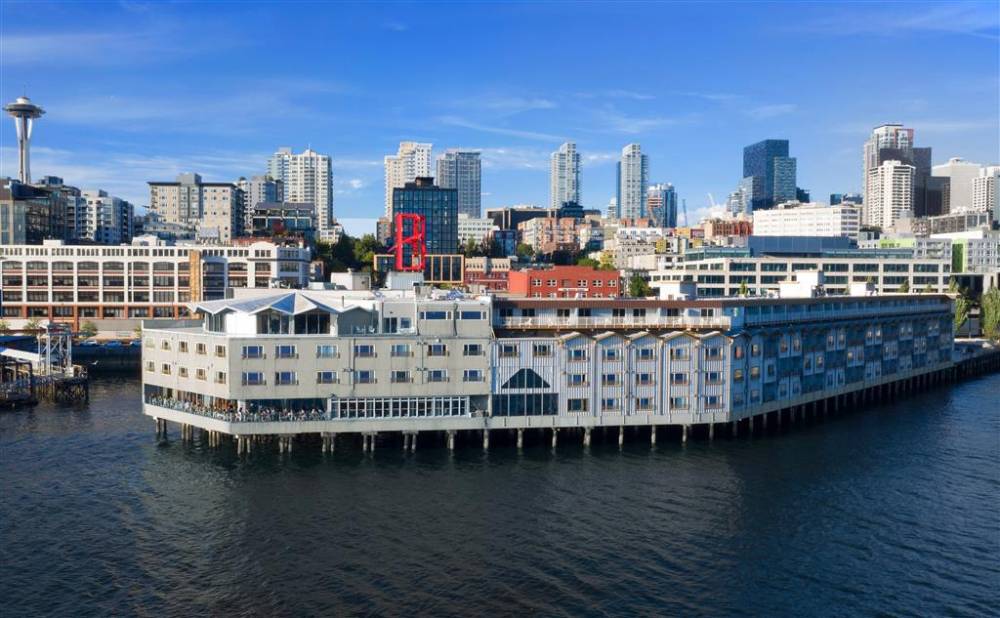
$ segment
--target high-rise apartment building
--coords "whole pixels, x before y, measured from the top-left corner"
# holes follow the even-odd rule
[[[984,166],[955,157],[945,164],[934,166],[932,170],[934,178],[948,178],[949,212],[955,213],[974,212],[974,184]]]
[[[1000,165],[983,166],[978,175],[973,181],[973,189],[972,212],[985,212],[992,213],[994,221],[1000,221],[1000,184]]]
[[[934,182],[931,178],[931,148],[919,148],[914,145],[914,130],[898,124],[886,124],[875,128],[864,146],[863,165],[863,192],[865,205],[870,204],[871,180],[871,170],[877,168],[887,161],[895,161],[914,167],[914,174],[911,201],[914,216],[929,216],[942,214],[948,210],[946,195],[947,187],[940,182]]]
[[[796,199],[797,191],[796,179],[797,167],[796,159],[789,156],[789,140],[768,139],[745,147],[743,158],[743,176],[751,188],[750,211],[772,208],[777,204]]]
[[[314,204],[317,221],[317,236],[319,240],[332,241],[337,239],[336,221],[333,215],[332,159],[309,148],[300,154],[293,154],[290,148],[280,148],[272,156],[268,163],[268,174],[272,179],[283,182],[284,199],[291,202]]]
[[[417,177],[428,177],[432,176],[431,165],[431,158],[432,144],[428,143],[406,142],[401,142],[395,156],[388,155],[384,158],[385,172],[385,213],[386,217],[392,218],[393,198],[394,189],[403,187],[409,182],[414,182]]]
[[[641,152],[640,144],[633,143],[627,145],[623,148],[621,158],[617,166],[617,213],[619,218],[634,219],[647,217],[648,156]]]
[[[883,228],[889,227],[904,215],[913,216],[913,185],[915,174],[915,167],[898,161],[888,160],[869,171],[869,175],[866,181],[866,196],[862,223]]]
[[[437,158],[437,185],[443,188],[457,189],[458,198],[458,212],[474,219],[481,217],[481,163],[480,152],[476,151],[456,149],[450,149]]]
[[[672,183],[658,183],[650,186],[647,191],[647,208],[649,217],[653,219],[654,223],[657,227],[677,227],[677,195]]]
[[[572,142],[566,142],[560,146],[558,150],[551,154],[550,175],[550,208],[558,208],[567,202],[581,203],[580,178],[580,156],[576,149],[576,144]]]
[[[172,182],[150,181],[150,201],[149,208],[165,222],[197,227],[200,235],[204,237],[217,238],[219,242],[228,243],[235,237],[241,235],[245,218],[242,208],[243,202],[240,190],[233,183],[209,183],[203,182],[200,175],[193,173],[182,173]]]
[[[82,229],[79,238],[102,244],[114,245],[131,242],[134,231],[133,227],[134,209],[133,205],[127,201],[111,195],[102,190],[84,190],[81,197],[86,201],[86,209]]]

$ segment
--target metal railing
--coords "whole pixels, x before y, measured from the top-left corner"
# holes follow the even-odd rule
[[[702,317],[676,316],[636,316],[610,317],[576,317],[538,316],[536,317],[501,317],[496,325],[505,328],[581,328],[585,329],[600,328],[643,328],[647,327],[660,328],[710,328],[729,329],[730,319],[724,316]]]

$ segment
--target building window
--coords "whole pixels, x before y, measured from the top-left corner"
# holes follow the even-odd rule
[[[242,372],[242,385],[261,385],[265,384],[264,372]]]
[[[480,311],[460,311],[459,318],[463,320],[481,320],[485,318],[485,313]]]
[[[428,344],[427,351],[427,356],[438,357],[447,356],[447,346],[444,344],[438,343]]]
[[[676,372],[671,374],[671,385],[686,385],[688,382],[688,375],[685,373]]]
[[[221,358],[226,358],[226,346],[220,345],[215,346],[215,356]]]
[[[618,407],[618,400],[614,398],[603,398],[601,401],[601,408],[603,411],[616,410]]]
[[[642,386],[651,385],[653,382],[651,373],[640,373],[636,375],[636,384]]]
[[[183,378],[187,378],[188,376],[188,371],[187,367],[181,365],[178,369],[178,375]]]
[[[425,311],[420,313],[421,319],[428,320],[444,320],[449,318],[449,312],[445,311]]]
[[[722,381],[720,372],[706,372],[706,384],[720,384]]]
[[[671,408],[676,409],[686,409],[688,406],[686,397],[678,396],[680,397],[670,397],[670,404]]]
[[[589,400],[582,398],[573,398],[567,400],[567,408],[568,412],[572,412],[579,413],[588,411],[588,406]]]
[[[145,370],[148,372],[155,372],[155,363],[152,361],[147,361],[145,364]]]
[[[359,370],[354,372],[354,382],[357,384],[370,384],[375,382],[374,376],[374,372],[370,370]]]
[[[710,395],[706,397],[706,408],[717,408],[721,407],[721,398],[716,395]]]
[[[481,344],[465,344],[463,350],[463,356],[483,356],[483,348]]]
[[[652,410],[652,399],[647,397],[636,398],[636,410]]]
[[[750,369],[750,377],[755,379],[760,377],[760,370],[759,366],[752,366]]]
[[[318,345],[316,352],[317,358],[335,358],[337,355],[337,347],[333,345]]]
[[[465,370],[463,373],[463,382],[479,382],[483,381],[483,372],[480,370]]]
[[[723,358],[722,349],[720,346],[713,346],[705,349],[706,359],[709,360],[719,360]]]
[[[354,346],[354,353],[356,357],[364,358],[368,358],[375,357],[375,353],[374,346],[370,344],[361,344]]]
[[[568,351],[569,361],[578,362],[583,362],[587,361],[587,352],[585,348],[573,348]]]
[[[733,377],[734,381],[741,381],[743,378],[744,374],[742,369],[738,368],[736,368],[733,372]]]
[[[179,352],[183,353],[187,353],[188,351],[188,343],[184,341],[182,341],[178,343]]]
[[[578,373],[573,374],[567,374],[568,382],[568,386],[585,386],[587,383],[586,374]]]
[[[514,357],[518,356],[518,350],[516,344],[500,344],[499,355],[502,358],[507,358]]]
[[[333,384],[337,382],[336,372],[332,371],[318,371],[316,380],[317,384]]]
[[[759,357],[761,353],[761,348],[760,344],[751,344],[751,356],[754,357]]]
[[[443,382],[447,381],[447,374],[446,370],[440,369],[436,369],[428,372],[428,382]]]
[[[391,382],[396,383],[410,383],[410,376],[408,371],[402,370],[395,370],[391,372]]]
[[[409,344],[393,344],[391,347],[391,356],[396,357],[407,357],[411,355],[410,347]]]
[[[275,372],[275,385],[292,385],[297,384],[297,377],[295,372],[289,371]]]
[[[276,358],[280,358],[289,359],[298,357],[297,353],[296,346],[292,345],[277,345],[275,348],[275,352]]]
[[[201,355],[206,355],[207,351],[206,350],[206,344],[202,343],[197,343],[196,346],[196,354]]]
[[[171,346],[169,341],[165,340],[164,339],[161,343],[161,350],[165,350],[167,351],[171,350]]]
[[[607,386],[612,386],[617,384],[617,374],[611,373],[606,373],[608,374],[603,374],[602,379],[602,385]]]
[[[537,343],[533,345],[533,355],[536,357],[550,357],[552,354],[552,346],[549,344],[539,344]]]
[[[677,348],[671,348],[670,357],[673,360],[688,360],[688,349],[685,347],[679,347]]]
[[[242,357],[245,359],[254,359],[263,358],[264,354],[263,347],[258,345],[251,346],[243,346],[242,351]]]
[[[215,379],[215,383],[220,384],[226,384],[226,374],[227,373],[219,371],[221,372],[216,372]]]
[[[606,361],[616,361],[620,359],[620,353],[619,349],[615,348],[605,348],[603,351],[603,359]]]
[[[197,370],[196,368],[196,379],[201,380],[206,380],[207,378],[206,370],[202,368],[198,368]]]
[[[171,373],[171,368],[170,364],[166,363],[163,363],[161,367],[161,373],[168,375],[172,374]]]
[[[654,360],[654,349],[651,347],[643,347],[638,350],[638,360]]]

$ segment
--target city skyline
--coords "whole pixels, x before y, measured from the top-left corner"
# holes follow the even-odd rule
[[[742,147],[764,139],[788,139],[798,160],[798,184],[817,197],[863,190],[858,161],[871,128],[892,121],[915,129],[920,144],[934,147],[935,166],[957,157],[988,165],[997,159],[997,57],[997,14],[989,4],[858,6],[849,18],[825,6],[726,5],[732,18],[720,23],[711,7],[698,5],[586,6],[569,17],[544,6],[489,6],[491,12],[530,12],[516,33],[482,21],[480,7],[455,5],[408,6],[292,5],[280,11],[264,5],[239,14],[248,23],[296,24],[303,32],[297,51],[311,53],[318,63],[290,69],[265,46],[221,25],[238,13],[226,5],[92,7],[6,3],[2,9],[7,31],[3,38],[4,102],[26,93],[48,111],[32,140],[33,175],[55,175],[84,188],[99,188],[146,207],[146,181],[194,171],[213,183],[264,173],[268,156],[282,145],[332,156],[335,217],[374,219],[384,212],[383,156],[405,141],[433,142],[436,154],[452,147],[482,152],[483,209],[516,203],[548,204],[550,155],[563,141],[575,141],[581,156],[584,207],[601,209],[615,193],[615,163],[624,144],[639,142],[650,158],[649,183],[672,182],[694,217],[705,212],[710,192],[720,199],[739,185]],[[444,42],[469,46],[474,52],[457,61],[456,79],[441,78],[428,85],[425,71],[406,71],[392,60],[419,31],[429,59]],[[611,37],[598,37],[607,26],[651,28],[665,19],[676,25],[677,38],[641,36],[634,63],[626,66]],[[746,44],[760,47],[761,75],[751,81],[731,59]],[[3,175],[16,176],[16,141],[12,122],[0,129]],[[557,18],[569,40],[589,40],[586,48],[552,49],[546,35]],[[796,87],[783,92],[759,84],[793,73]],[[569,53],[579,58],[575,70],[557,72]],[[88,34],[87,24],[99,22],[101,34]],[[234,94],[233,80],[253,87]],[[312,29],[330,31],[331,36],[308,37]],[[350,36],[348,23],[365,36]],[[704,39],[707,26],[717,37]]]

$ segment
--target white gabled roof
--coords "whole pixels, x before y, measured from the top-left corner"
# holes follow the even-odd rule
[[[194,312],[216,314],[226,311],[253,314],[268,310],[272,310],[289,315],[297,315],[316,310],[332,314],[337,314],[361,308],[357,306],[352,306],[341,310],[335,309],[324,303],[318,301],[301,292],[289,292],[275,295],[241,300],[229,299],[192,303],[188,306]]]

